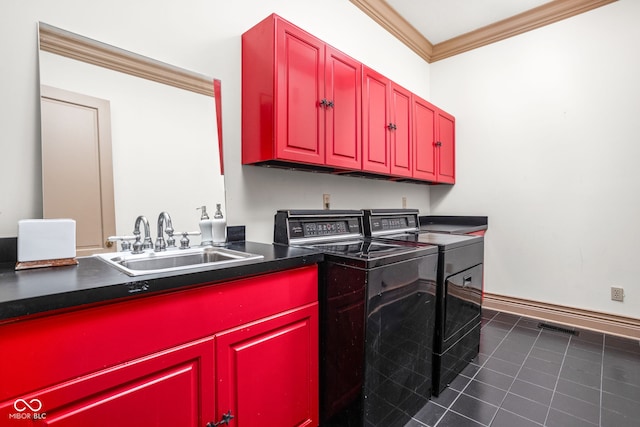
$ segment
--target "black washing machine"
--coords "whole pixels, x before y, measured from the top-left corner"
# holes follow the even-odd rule
[[[277,212],[275,218],[274,243],[310,247],[323,252],[325,260],[320,264],[319,291],[320,323],[320,426],[343,427],[404,426],[430,400],[432,389],[432,361],[438,250],[437,246],[403,242],[384,241],[365,237],[363,231],[363,211],[328,211],[291,210]]]
[[[433,394],[438,395],[478,353],[480,338],[484,246],[482,236],[442,234],[420,231],[418,211],[409,209],[393,210],[365,210],[365,235],[392,241],[415,242],[437,245],[439,254],[437,276],[436,305],[436,315],[433,350]]]

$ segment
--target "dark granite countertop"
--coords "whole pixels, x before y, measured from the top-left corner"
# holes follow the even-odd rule
[[[464,234],[488,229],[488,216],[420,216],[419,219],[421,230],[439,233]]]
[[[82,305],[104,303],[119,299],[130,298],[202,284],[220,282],[289,269],[317,263],[323,260],[323,255],[315,250],[251,242],[236,242],[226,245],[231,249],[263,255],[264,259],[248,264],[233,267],[213,269],[204,267],[177,273],[160,273],[131,277],[95,257],[80,257],[78,266],[70,266],[14,271],[15,263],[0,263],[0,323],[16,320],[35,314],[42,314],[49,311],[69,309]]]

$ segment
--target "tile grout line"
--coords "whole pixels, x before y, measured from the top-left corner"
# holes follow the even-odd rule
[[[600,394],[599,417],[599,426],[602,426],[603,399],[604,377],[604,362],[606,343],[606,334],[603,334],[602,344],[601,365],[600,388]]]
[[[471,378],[470,376],[470,381],[466,384],[458,394],[458,395],[447,409],[454,413],[455,413],[466,418],[470,418],[453,410],[454,409],[448,409],[453,406],[460,396],[466,389],[469,385],[476,377],[479,371],[484,368],[486,364],[489,360],[495,353],[500,346],[507,338],[513,331],[519,322],[523,317],[519,317],[517,321],[513,325],[505,335],[500,342],[488,357],[482,365],[479,364],[480,368]],[[503,403],[506,398],[506,394],[505,397],[499,405],[494,405],[487,402],[486,403],[492,406],[496,406],[497,410],[488,425],[490,426],[498,412],[501,408]],[[515,381],[515,376],[514,379],[510,385],[508,390],[505,391],[508,395],[509,390]],[[491,384],[488,384],[481,381],[477,382],[491,386]],[[478,421],[472,419],[480,424],[483,424]],[[518,372],[519,373],[522,368],[522,365]],[[489,368],[485,368],[491,371],[493,371]],[[474,399],[476,397],[470,396]],[[499,373],[500,372],[494,371],[495,372]],[[481,401],[483,400],[477,399]],[[537,336],[536,339],[537,341]],[[528,353],[527,356],[528,358]]]
[[[453,400],[451,404],[445,407],[446,406],[441,405],[436,402],[432,402],[435,404],[445,409],[445,410],[442,415],[441,415],[433,426],[434,427],[436,427],[452,405],[453,405],[459,396],[462,392],[461,390],[459,393],[458,391],[458,396]],[[486,322],[485,326],[488,324],[496,318],[500,313],[501,312],[495,312],[495,314]],[[418,422],[424,426],[429,427],[421,421],[416,419],[417,418],[412,417],[412,419]],[[471,379],[472,380],[475,376],[478,373],[476,372]],[[466,389],[466,385],[463,389],[463,390]],[[482,329],[484,326],[481,326],[481,331]],[[483,365],[481,367],[485,365],[483,363]]]
[[[571,341],[573,337],[569,335],[569,339],[566,346],[561,364],[560,369],[558,373],[550,401],[545,419],[544,424],[542,424],[546,426],[550,412],[552,408],[553,399],[554,399],[560,378],[568,352]]]
[[[502,406],[515,382],[518,376],[524,367],[525,362],[529,357],[532,351],[542,332],[540,329],[536,338],[532,344],[525,358],[521,364],[506,392],[505,396],[500,403],[498,407],[499,409],[493,417],[489,425],[494,421],[496,416],[500,409],[502,409],[508,412],[512,412],[502,408]],[[520,317],[514,326],[515,327],[522,319],[522,317]],[[529,420],[529,419],[518,414],[514,414],[521,417]],[[511,332],[514,329],[512,328],[507,335],[508,336]],[[536,422],[531,420],[529,421]]]
[[[517,321],[505,335],[500,342],[488,357],[482,365],[478,365],[481,367],[473,375],[468,383],[458,392],[454,400],[446,407],[444,412],[433,426],[433,427],[437,427],[444,417],[446,413],[450,411],[454,413],[469,419],[471,419],[450,409],[455,403],[474,378],[475,378],[477,374],[485,365],[489,359],[495,352],[497,349],[511,332],[517,323]],[[481,330],[494,320],[501,312],[496,312],[496,313],[481,329]],[[518,322],[521,318],[519,316]]]
[[[604,341],[606,334],[603,334],[603,352],[601,356],[601,361],[600,365],[601,373],[601,381],[599,390],[600,394],[599,420],[597,426],[591,422],[577,415],[570,413],[558,408],[552,408],[557,411],[577,419],[586,423],[593,427],[597,427],[601,425],[602,407],[602,383],[604,355]],[[582,401],[590,405],[596,406],[590,402],[571,395],[570,395],[557,391],[557,385],[560,379],[560,374],[564,365],[565,359],[564,357],[561,365],[561,369],[556,382],[556,385],[553,392],[552,399],[557,395],[562,395],[573,399]],[[573,337],[570,337],[565,353],[565,357],[574,357],[567,354],[570,347]],[[590,388],[594,388],[566,378],[562,380]],[[551,409],[552,409],[550,404],[547,418]]]

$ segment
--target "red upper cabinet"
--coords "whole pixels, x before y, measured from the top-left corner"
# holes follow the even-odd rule
[[[362,175],[388,176],[392,179],[449,183],[455,183],[455,118],[378,73],[276,15],[272,14],[242,35],[242,163],[294,167],[333,172],[350,172]]]
[[[442,183],[447,183],[451,184],[455,183],[455,118],[451,115],[439,109],[436,118],[436,127],[437,167],[437,174],[436,181]]]
[[[411,93],[370,68],[363,66],[363,171],[407,177],[412,177],[412,159],[411,100]]]
[[[325,77],[325,115],[326,165],[355,170],[361,170],[361,100],[362,64],[329,46],[326,46]]]
[[[388,79],[370,68],[363,66],[362,113],[363,142],[362,146],[363,160],[362,167],[364,171],[386,174],[390,174],[390,132],[391,124],[388,109],[390,92],[389,88],[391,83]]]
[[[320,41],[296,28],[283,22],[279,22],[276,28],[276,59],[277,75],[275,79],[275,136],[276,156],[279,158],[309,163],[324,164],[323,126],[323,109],[318,105],[323,93],[324,59],[324,45]]]
[[[419,97],[414,95],[412,104],[413,106],[413,130],[414,178],[431,181],[436,181],[436,122],[437,108],[431,104]]]
[[[405,89],[393,83],[391,84],[390,109],[389,113],[391,120],[392,128],[390,131],[390,143],[391,163],[390,174],[399,176],[408,177],[413,177],[412,152],[412,134],[411,93]]]
[[[361,64],[327,45],[318,39],[275,15],[271,15],[242,35],[242,155],[244,164],[279,161],[316,165],[360,169],[360,88]]]
[[[455,118],[449,114],[441,110],[418,96],[413,95],[412,105],[413,119],[413,168],[413,178],[440,183],[454,184],[455,180]]]

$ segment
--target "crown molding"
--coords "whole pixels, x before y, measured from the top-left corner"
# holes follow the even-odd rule
[[[563,20],[613,2],[618,0],[555,0],[509,18],[456,37],[434,45],[432,62],[440,60],[499,41]]]
[[[431,58],[433,50],[433,46],[431,42],[423,36],[384,0],[349,0],[380,25],[406,45],[427,62],[432,62]]]
[[[545,26],[611,3],[618,0],[555,0],[525,12],[434,45],[422,35],[401,16],[384,0],[349,0],[429,63],[440,60]]]
[[[204,95],[214,97],[213,79],[203,75],[180,68],[100,42],[61,29],[41,22],[39,26],[39,46],[41,50],[45,51],[131,75]]]

